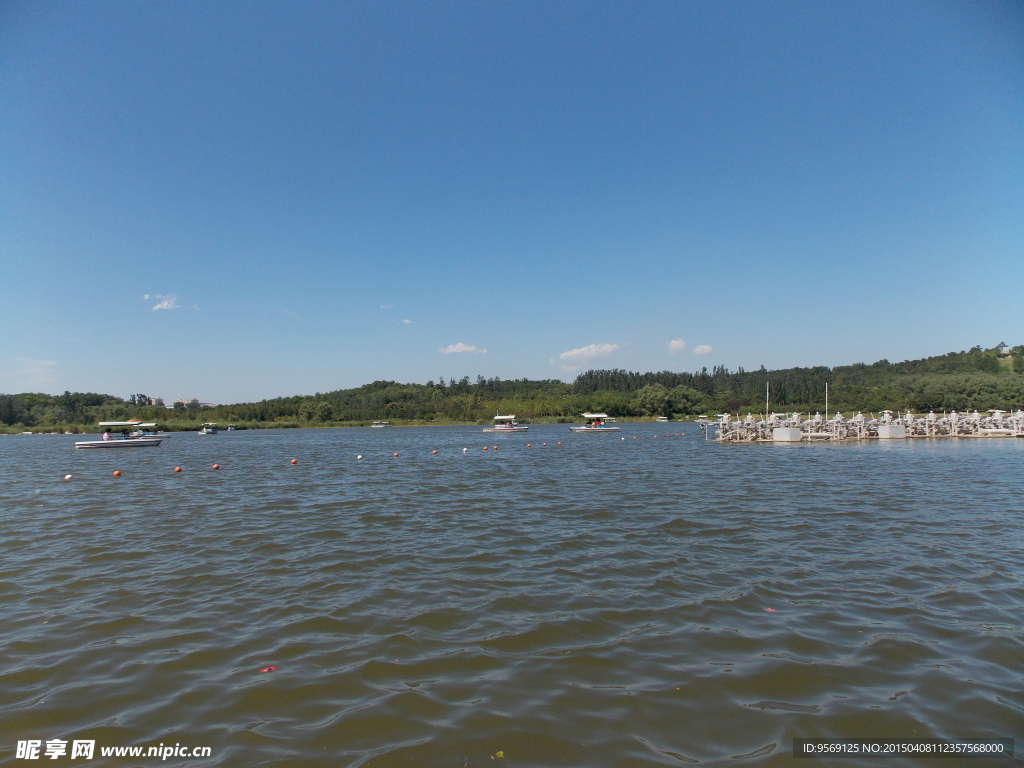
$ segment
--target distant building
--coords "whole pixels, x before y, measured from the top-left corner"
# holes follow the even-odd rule
[[[191,407],[198,407],[201,405],[198,398],[185,398],[174,401],[174,405],[180,404],[186,408]]]

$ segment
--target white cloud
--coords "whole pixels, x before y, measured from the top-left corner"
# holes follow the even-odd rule
[[[397,305],[391,304],[387,304],[389,305],[381,305],[381,309],[384,310],[392,308],[393,308]]]
[[[153,295],[145,294],[143,297],[144,300],[155,299],[159,302],[153,306],[151,310],[164,310],[181,308],[177,300],[177,296],[173,294],[157,294]]]
[[[5,376],[1,377],[0,391],[38,391],[44,389],[54,382],[55,378],[53,368],[57,365],[55,360],[41,360],[18,357],[12,359],[16,367]]]
[[[709,345],[699,345],[693,348],[693,353],[696,355],[704,355],[709,354],[713,352],[713,348]]]
[[[668,349],[670,354],[674,355],[685,351],[686,347],[685,341],[682,338],[668,341]]]
[[[468,353],[487,354],[487,349],[478,348],[472,345],[467,345],[461,342],[441,348],[439,351],[444,354],[461,353]]]
[[[563,370],[574,370],[580,367],[595,358],[605,357],[609,355],[617,349],[621,348],[622,345],[606,343],[597,343],[561,353],[559,357],[563,362]]]
[[[404,324],[412,324],[412,321],[409,319],[403,319],[401,322]]]

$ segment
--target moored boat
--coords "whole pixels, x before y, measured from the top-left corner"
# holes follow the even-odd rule
[[[524,432],[528,431],[528,427],[518,423],[514,414],[509,415],[496,415],[494,418],[494,425],[490,427],[483,429],[483,433],[511,433]]]
[[[578,426],[571,426],[570,431],[574,433],[598,433],[615,432],[620,431],[620,427],[614,425],[614,419],[603,413],[588,413],[581,414],[586,421],[586,424]]]
[[[391,426],[388,421],[374,421],[371,426],[373,428],[382,428]]]
[[[203,435],[207,435],[218,434],[219,430],[216,423],[204,423],[201,430],[199,430],[198,434]]]

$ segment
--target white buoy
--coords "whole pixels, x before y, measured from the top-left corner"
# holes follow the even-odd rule
[[[73,479],[73,476],[70,474],[68,474],[64,476],[64,480],[67,481],[69,481]]]
[[[361,460],[363,458],[362,455],[357,455],[357,460]]]
[[[463,448],[463,453],[467,453],[468,452],[468,448],[463,447],[465,448]]]

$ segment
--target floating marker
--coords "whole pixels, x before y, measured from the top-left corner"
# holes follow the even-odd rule
[[[546,446],[548,445],[546,442],[542,444],[542,446]]]
[[[67,481],[69,481],[73,479],[73,476],[70,474],[68,474],[64,476],[64,480]]]
[[[432,450],[432,455],[435,455],[439,452],[436,450]]]
[[[487,451],[488,449],[487,445],[486,447],[485,445],[482,449],[483,451]]]
[[[297,460],[298,459],[291,459],[290,462],[291,465],[295,465],[298,463]]]
[[[526,447],[528,448],[533,446],[532,445],[528,443],[527,445],[526,443]]]
[[[118,477],[122,474],[120,470],[114,470],[112,473],[113,476]]]
[[[259,670],[262,673],[266,673],[276,671],[278,670],[278,667],[272,665]]]
[[[213,464],[212,467],[213,470],[219,470],[220,467],[219,464]]]
[[[562,443],[563,442],[559,441],[558,440],[557,445],[562,445]]]
[[[493,446],[493,450],[497,451],[498,450],[498,446]]]
[[[356,456],[357,460],[360,460],[364,457],[361,454]]]
[[[394,454],[393,452],[393,457],[399,457],[399,453],[395,452]]]
[[[182,472],[182,468],[180,466],[177,466],[172,470],[176,473],[180,473]]]
[[[468,448],[465,447],[462,449],[464,454],[468,452]]]

